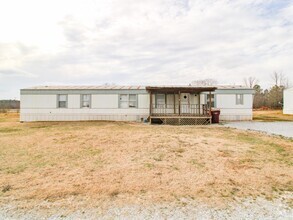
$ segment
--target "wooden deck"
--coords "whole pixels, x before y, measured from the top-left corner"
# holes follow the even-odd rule
[[[211,117],[209,113],[209,109],[207,105],[206,104],[198,105],[200,104],[192,105],[176,105],[172,104],[174,105],[153,105],[150,117],[150,123],[166,124],[173,125],[206,125],[211,123]]]
[[[190,86],[165,86],[145,87],[149,93],[150,97],[150,108],[149,119],[150,123],[154,123],[176,125],[203,125],[210,124],[212,120],[211,114],[211,92],[215,91],[216,87],[199,87],[188,85]],[[208,92],[210,99],[202,101],[200,97],[202,92]],[[190,98],[191,95],[197,96],[196,100]],[[169,98],[167,97],[169,94]]]

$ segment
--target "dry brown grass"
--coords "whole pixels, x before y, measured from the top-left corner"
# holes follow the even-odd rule
[[[18,122],[19,120],[19,113],[0,113],[0,122]]]
[[[253,118],[254,120],[265,121],[293,121],[293,115],[283,114],[282,110],[254,110],[253,113]]]
[[[201,126],[195,127],[185,126],[152,126],[144,124],[115,122],[73,122],[19,123],[15,121],[15,117],[7,118],[2,115],[6,119],[0,122],[0,204],[15,201],[24,201],[27,205],[47,201],[59,202],[72,197],[86,200],[88,205],[93,204],[99,201],[112,200],[123,203],[142,202],[158,202],[178,200],[183,197],[196,200],[220,202],[238,197],[251,197],[263,196],[267,198],[271,198],[286,191],[292,192],[293,183],[292,154],[293,141],[275,137],[271,137],[256,133],[221,127]]]

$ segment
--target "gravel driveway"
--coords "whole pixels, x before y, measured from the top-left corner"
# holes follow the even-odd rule
[[[271,134],[277,135],[281,135],[286,137],[293,138],[293,122],[262,122],[250,121],[248,122],[228,122],[224,124],[224,126],[229,127],[238,128],[236,129],[253,130],[265,132]]]
[[[94,209],[81,209],[78,211],[73,212],[60,208],[50,208],[50,204],[38,204],[44,207],[40,210],[37,206],[32,210],[26,210],[8,205],[4,207],[0,207],[0,220],[19,220],[34,220],[45,219],[54,220],[97,219],[133,219],[137,220],[152,219],[201,219],[217,219],[222,220],[231,219],[235,220],[252,219],[260,219],[273,220],[277,219],[288,220],[292,219],[293,211],[283,200],[293,197],[289,195],[284,195],[284,197],[274,200],[269,201],[262,198],[248,199],[241,201],[234,201],[225,208],[213,208],[209,206],[198,203],[196,204],[188,200],[177,202],[161,204],[145,205],[131,205],[119,206],[114,204],[108,209],[102,209],[98,208]],[[50,210],[51,214],[45,213]]]

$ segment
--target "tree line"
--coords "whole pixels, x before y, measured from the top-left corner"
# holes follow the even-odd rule
[[[265,89],[261,88],[259,81],[256,77],[248,77],[243,79],[243,83],[246,87],[253,88],[255,91],[253,104],[253,108],[256,109],[262,108],[263,109],[281,109],[283,106],[283,90],[290,87],[290,83],[288,77],[287,77],[282,73],[278,72],[274,72],[271,76],[271,79],[273,86],[268,89]],[[218,84],[217,80],[208,78],[210,79],[197,80],[193,81],[192,81],[190,85],[199,86],[214,86],[218,85]]]
[[[255,109],[260,109],[258,108],[267,109],[269,108],[274,109],[281,109],[283,106],[283,91],[290,86],[289,80],[283,73],[275,72],[271,75],[271,81],[272,79],[273,86],[268,89],[262,89],[259,83],[259,80],[254,77],[252,77],[244,78],[244,83],[246,87],[253,88],[255,91],[253,105],[254,110]]]

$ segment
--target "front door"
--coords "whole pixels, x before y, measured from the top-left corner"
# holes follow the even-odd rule
[[[189,114],[190,112],[190,94],[188,93],[181,93],[181,104],[180,102],[181,106],[181,114]]]

